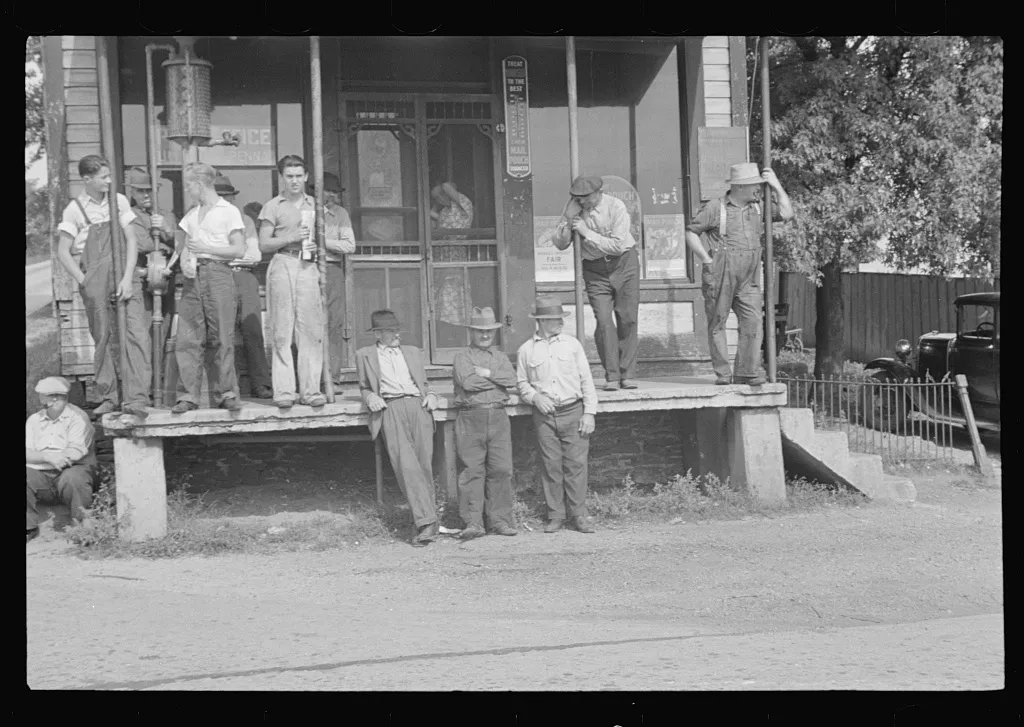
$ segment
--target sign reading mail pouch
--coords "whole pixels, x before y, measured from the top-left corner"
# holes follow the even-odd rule
[[[522,178],[529,176],[531,172],[529,135],[529,109],[527,67],[527,60],[520,56],[507,56],[503,61],[507,164],[507,172],[511,177]]]

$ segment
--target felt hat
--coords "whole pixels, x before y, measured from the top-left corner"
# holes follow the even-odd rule
[[[761,177],[756,163],[742,163],[730,166],[730,175],[727,181],[730,185],[737,185],[760,184],[764,181]]]
[[[571,196],[581,197],[586,196],[600,190],[603,186],[603,181],[600,177],[590,176],[578,176],[572,183],[570,190]]]
[[[234,188],[229,178],[221,174],[218,174],[214,183],[215,191],[220,195],[228,195],[237,194],[238,190]]]
[[[386,309],[375,311],[371,314],[371,326],[370,331],[393,328],[394,329],[400,329],[400,324],[398,319],[393,311]]]
[[[535,307],[533,313],[529,314],[531,318],[562,318],[568,315],[563,309],[560,299],[555,296],[537,296],[535,303]]]
[[[495,315],[491,307],[478,308],[480,307],[474,307],[471,314],[470,321],[465,327],[473,329],[488,330],[501,328],[502,324],[496,321]]]
[[[152,181],[148,172],[140,167],[131,167],[127,172],[125,176],[125,186],[137,189],[152,189]]]
[[[41,379],[37,384],[35,390],[37,393],[47,395],[60,395],[67,396],[70,390],[70,383],[64,377],[52,376]]]

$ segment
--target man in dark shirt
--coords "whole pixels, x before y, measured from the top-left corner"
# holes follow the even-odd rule
[[[507,354],[492,346],[495,330],[501,328],[491,308],[474,308],[468,326],[471,333],[472,346],[456,353],[453,365],[455,404],[459,411],[455,428],[456,450],[461,471],[458,480],[460,515],[465,525],[461,538],[470,539],[485,535],[484,517],[493,533],[512,537],[518,533],[513,524],[513,497],[511,485],[512,455],[510,422],[505,407],[509,397],[507,389],[516,387],[517,379]]]

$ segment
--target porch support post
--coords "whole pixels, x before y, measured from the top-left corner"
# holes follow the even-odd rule
[[[569,124],[570,158],[570,185],[580,173],[579,164],[577,85],[576,58],[574,36],[566,36],[567,87]],[[576,322],[576,336],[582,345],[584,341],[583,278],[582,267],[582,254],[578,233],[572,232],[574,259],[574,298]]]
[[[730,479],[733,487],[744,491],[759,502],[767,504],[782,502],[786,500],[785,479],[782,451],[780,417],[778,408],[729,408],[727,421]]]
[[[119,539],[133,542],[164,537],[167,533],[167,501],[162,438],[135,438],[115,437],[114,442],[114,457],[116,488],[116,507]]]
[[[457,471],[455,436],[455,419],[449,419],[438,421],[435,432],[433,468],[435,478],[440,486],[445,490],[449,503],[454,503],[457,509],[458,498]]]
[[[330,329],[329,312],[327,302],[327,273],[324,200],[323,180],[324,176],[323,151],[323,114],[321,68],[319,36],[310,36],[311,103],[313,146],[313,170],[315,193],[315,234],[318,250],[317,264],[319,275],[321,301],[323,313],[322,347],[323,353],[322,376],[326,401],[333,403],[335,399],[331,370],[329,333]]]
[[[776,301],[773,253],[771,188],[764,184],[763,207],[765,234],[765,257],[764,261],[765,273],[766,352],[767,374],[769,382],[776,383],[776,350],[775,307]],[[761,38],[761,82],[763,149],[763,168],[771,168],[771,143],[768,54],[769,36]]]

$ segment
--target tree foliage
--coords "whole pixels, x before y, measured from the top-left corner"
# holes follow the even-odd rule
[[[29,36],[26,42],[25,99],[25,150],[35,147],[32,156],[26,157],[25,164],[26,170],[43,156],[45,145],[45,124],[42,73],[35,69],[41,68],[41,36]]]

